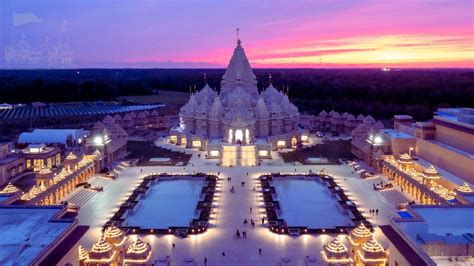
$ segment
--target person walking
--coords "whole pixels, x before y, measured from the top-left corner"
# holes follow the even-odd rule
[[[252,207],[250,207],[250,213],[252,213]]]
[[[259,255],[262,255],[262,249],[260,248],[258,249]]]
[[[247,231],[243,231],[242,236],[243,234],[243,238],[246,238],[247,237],[246,232]]]
[[[176,246],[175,243],[172,243],[172,250],[174,250]]]
[[[204,265],[207,266],[207,257],[205,257],[204,260]]]
[[[265,217],[262,217],[261,222],[262,220],[262,226],[265,222]]]

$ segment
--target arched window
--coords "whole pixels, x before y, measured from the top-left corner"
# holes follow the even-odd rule
[[[237,129],[239,130],[236,130],[235,135],[235,141],[238,142],[240,141],[241,143],[243,140],[243,131],[241,129]]]
[[[233,139],[233,130],[231,129],[229,129],[228,142],[231,143],[232,143]]]

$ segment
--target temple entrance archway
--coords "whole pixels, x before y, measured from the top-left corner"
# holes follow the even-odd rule
[[[235,139],[236,143],[242,143],[243,141],[244,135],[242,130],[241,129],[237,129],[235,132]]]

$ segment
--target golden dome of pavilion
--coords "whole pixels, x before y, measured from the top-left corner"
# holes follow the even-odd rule
[[[67,155],[66,160],[76,160],[77,158],[77,156],[72,152],[71,152]]]
[[[440,177],[439,173],[437,171],[433,165],[430,165],[429,167],[423,170],[422,174],[421,174],[423,178],[428,179],[439,179]]]
[[[350,234],[350,240],[356,244],[360,244],[359,245],[366,242],[372,235],[372,234],[368,228],[367,229],[363,223],[360,223],[359,226],[353,229]]]
[[[43,175],[47,175],[52,173],[51,169],[47,168],[42,168],[38,173],[38,174]]]
[[[404,164],[413,163],[412,159],[411,159],[410,155],[406,154],[408,153],[403,153],[397,161],[400,163]]]
[[[89,259],[92,260],[96,261],[100,261],[104,263],[109,262],[113,260],[116,254],[111,245],[106,241],[105,240],[103,236],[102,236],[97,243],[94,244],[90,252],[89,253]]]
[[[321,253],[324,260],[328,262],[347,263],[351,262],[351,261],[348,250],[345,245],[344,245],[336,238],[335,238],[328,244],[323,245],[323,250]]]
[[[367,241],[367,242],[362,245],[360,250],[360,254],[364,261],[365,260],[370,259],[371,261],[375,260],[379,260],[382,261],[387,259],[387,254],[383,247],[372,237]]]
[[[472,193],[473,191],[469,185],[469,183],[468,185],[465,181],[463,185],[457,187],[456,190],[460,191],[458,192],[467,193]]]
[[[144,243],[137,235],[137,237],[128,247],[126,252],[124,261],[126,265],[133,263],[134,265],[145,264],[149,262],[151,260],[152,254],[151,246],[147,243]]]
[[[120,229],[114,225],[111,225],[106,228],[104,233],[104,237],[106,241],[117,246],[120,246],[124,244],[126,237],[124,232]]]
[[[0,192],[0,194],[10,194],[15,193],[19,191],[19,189],[11,183],[8,183],[7,186],[4,187]]]
[[[79,252],[79,261],[85,260],[88,259],[89,255],[88,251],[83,247],[84,246],[79,245],[78,254]]]

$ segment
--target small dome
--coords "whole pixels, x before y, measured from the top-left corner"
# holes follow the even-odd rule
[[[138,119],[142,119],[147,118],[147,114],[146,116],[145,112],[140,112],[137,117]]]
[[[130,114],[128,113],[126,114],[125,115],[122,120],[125,121],[131,121],[132,118]]]
[[[138,236],[135,241],[130,244],[127,249],[125,256],[125,260],[139,260],[148,262],[151,258],[152,252],[150,245],[148,243],[144,243]]]
[[[430,165],[428,168],[424,169],[422,173],[422,177],[428,179],[439,179],[440,177],[439,173],[437,171],[433,165]]]
[[[323,117],[327,117],[328,115],[328,113],[324,110],[322,110],[319,114],[318,116]]]
[[[98,260],[110,260],[115,256],[115,252],[113,250],[112,246],[106,241],[105,240],[103,236],[102,235],[98,242],[94,244],[89,254],[89,258],[91,259]]]
[[[280,102],[282,97],[282,95],[271,83],[270,86],[265,89],[262,94],[263,97],[267,104],[273,102]]]
[[[215,96],[211,107],[209,113],[209,117],[213,119],[218,119],[222,118],[224,109],[218,96]]]
[[[340,261],[342,260],[349,261],[350,259],[347,247],[342,244],[337,238],[335,238],[328,244],[323,245],[323,257],[326,261],[330,261],[335,260]]]
[[[110,226],[109,226],[105,229],[104,236],[104,237],[106,241],[115,245],[118,246],[123,244],[126,237],[123,231],[114,225]]]
[[[77,156],[72,152],[70,152],[66,157],[65,159],[68,160],[76,160],[77,158]]]
[[[368,116],[364,118],[363,122],[367,124],[375,124],[376,122],[374,118],[370,115],[368,115]]]
[[[355,243],[360,244],[366,241],[372,236],[371,232],[367,229],[363,223],[360,223],[358,227],[355,228],[351,231],[350,236],[351,238]]]
[[[460,186],[459,186],[455,189],[458,190],[459,192],[466,193],[470,193],[474,191],[470,188],[469,183],[468,185],[465,181],[464,184]]]
[[[78,251],[79,257],[79,261],[82,261],[88,259],[89,252],[88,254],[88,252],[83,246],[79,245]]]
[[[0,192],[0,194],[9,194],[14,193],[18,191],[19,191],[19,189],[11,183],[8,183],[7,186],[4,187]]]
[[[258,99],[256,107],[255,112],[257,119],[267,119],[269,116],[269,112],[267,108],[264,100],[262,96],[260,95],[259,99]]]
[[[113,119],[112,116],[108,115],[101,121],[105,124],[111,124],[115,123],[114,117]]]
[[[203,101],[198,107],[195,111],[195,114],[197,118],[206,118],[210,109],[210,107],[207,101]]]
[[[215,95],[215,93],[213,89],[206,83],[206,84],[203,89],[200,90],[196,95],[196,100],[200,103],[202,104],[203,101],[205,101],[209,104],[211,103]]]
[[[361,250],[362,255],[364,259],[377,260],[382,260],[386,259],[387,255],[386,252],[382,246],[372,237],[367,241],[367,242],[362,245]]]
[[[270,111],[269,109],[272,118],[278,118],[282,117],[282,112],[283,112],[280,106],[276,102],[272,102],[272,104],[270,106]]]
[[[133,120],[133,119],[137,118],[137,114],[134,112],[130,112],[129,114],[131,119]]]
[[[399,163],[405,164],[409,163],[413,163],[411,158],[409,154],[405,153],[403,153],[398,160]]]
[[[357,120],[362,121],[366,118],[361,114],[360,113],[357,117]]]
[[[51,169],[47,168],[42,168],[38,173],[38,174],[43,175],[47,175],[52,173]]]
[[[105,129],[105,125],[101,122],[99,121],[95,123],[93,127],[94,131],[100,131]]]
[[[334,112],[331,117],[335,119],[340,119],[341,117],[341,116],[338,112]]]
[[[198,106],[198,104],[196,100],[196,98],[194,94],[193,93],[190,97],[189,101],[180,109],[181,113],[185,114],[186,115],[193,115]]]
[[[378,121],[374,124],[373,129],[378,130],[385,128],[384,124],[380,121]]]

